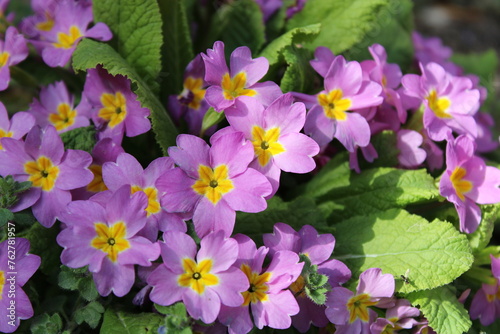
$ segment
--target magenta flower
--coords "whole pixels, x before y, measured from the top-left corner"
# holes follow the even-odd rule
[[[267,73],[269,66],[268,60],[263,57],[252,59],[250,48],[243,46],[238,48],[233,51],[230,57],[230,64],[229,69],[226,63],[223,42],[217,41],[214,45],[213,49],[208,49],[206,54],[201,54],[205,64],[205,81],[212,86],[207,89],[205,98],[210,105],[217,111],[222,111],[232,106],[237,98],[241,96],[251,96],[259,100],[263,105],[267,106],[283,93],[277,84],[270,81],[259,83],[257,82]]]
[[[423,163],[426,159],[427,155],[424,149],[419,147],[423,144],[423,138],[421,134],[415,131],[403,129],[397,132],[397,147],[400,152],[398,158],[400,165],[406,168],[413,168],[417,167]]]
[[[18,64],[27,58],[29,52],[26,41],[22,34],[19,33],[15,27],[9,26],[5,33],[5,39],[0,41],[0,91],[7,90],[10,80],[10,72],[9,67]]]
[[[255,0],[255,1],[259,6],[263,14],[264,21],[267,22],[283,5],[283,0]]]
[[[66,86],[63,81],[60,81],[42,88],[40,94],[40,100],[35,99],[31,105],[28,112],[35,117],[38,125],[44,127],[50,124],[54,126],[59,134],[76,128],[90,125],[88,110],[79,106],[74,108],[74,96],[70,95]]]
[[[471,304],[469,313],[472,320],[479,319],[483,326],[488,326],[495,322],[495,321],[500,315],[500,259],[497,258],[490,254],[492,273],[496,280],[496,284],[487,284],[483,283],[481,288],[475,294]]]
[[[53,26],[49,29],[50,24],[50,16],[47,20],[48,24],[41,29],[39,27],[39,40],[31,42],[40,50],[44,62],[51,67],[64,66],[68,63],[76,47],[82,38],[91,38],[103,41],[108,41],[112,38],[112,34],[109,28],[105,24],[100,22],[95,24],[92,28],[88,29],[89,24],[93,21],[92,7],[88,6],[84,6],[73,0],[63,0],[58,2],[54,10]]]
[[[99,135],[99,139],[110,137],[120,146],[124,134],[129,137],[137,136],[150,130],[151,124],[148,118],[150,111],[146,108],[142,108],[136,96],[131,90],[130,85],[130,80],[121,75],[113,76],[101,67],[88,70],[82,99],[86,98],[92,111],[92,119],[100,131]]]
[[[61,257],[61,262],[68,267],[77,268],[87,266],[93,277],[99,294],[106,296],[112,292],[117,296],[121,297],[129,292],[134,283],[135,277],[134,265],[148,266],[159,257],[160,249],[158,243],[153,243],[137,234],[146,224],[146,208],[148,203],[147,196],[142,192],[134,193],[131,197],[129,185],[118,189],[104,206],[92,200],[71,202],[60,216],[60,220],[68,226],[57,235],[57,243],[64,248]]]
[[[269,198],[278,190],[281,171],[296,173],[307,173],[317,167],[312,157],[319,153],[319,148],[314,140],[300,133],[305,121],[306,113],[305,106],[301,103],[293,103],[293,98],[291,94],[284,94],[273,102],[267,109],[255,99],[244,96],[240,97],[231,108],[226,109],[225,113],[228,121],[231,126],[220,131],[214,136],[213,140],[222,135],[232,132],[242,132],[248,140],[252,142],[254,148],[255,158],[249,166],[265,175],[271,183],[273,190]]]
[[[390,303],[386,301],[393,296],[395,287],[394,278],[391,274],[383,274],[380,268],[371,268],[361,273],[355,294],[351,291],[343,287],[335,287],[328,293],[326,304],[326,315],[330,321],[336,325],[337,333],[370,333],[369,327],[375,321],[376,313],[369,306],[387,307]]]
[[[202,125],[203,118],[209,108],[209,105],[205,98],[207,84],[204,79],[205,73],[205,66],[199,53],[187,66],[184,74],[183,91],[178,95],[170,95],[168,102],[168,109],[174,118],[178,123],[184,119],[187,123],[189,133],[196,135],[201,135]],[[213,128],[207,134],[213,133]]]
[[[55,15],[56,9],[59,4],[59,0],[31,0],[31,7],[34,13],[34,15],[23,18],[20,24],[20,28],[24,35],[31,39],[38,39],[41,32],[46,32],[52,30],[55,24]]]
[[[195,230],[199,237],[203,237],[211,232],[221,229],[225,231],[226,236],[230,236],[233,230],[236,215],[234,211],[257,212],[265,210],[267,206],[265,197],[271,193],[271,186],[265,176],[252,168],[248,168],[249,163],[254,159],[254,149],[250,142],[245,139],[243,133],[231,133],[212,141],[212,147],[208,146],[201,138],[190,135],[178,135],[177,140],[177,147],[169,147],[168,153],[178,167],[167,171],[158,178],[156,186],[163,194],[161,198],[161,205],[169,212],[193,212],[193,222],[195,226]]]
[[[404,89],[404,94],[418,99],[425,107],[423,119],[423,124],[429,136],[432,140],[439,141],[446,139],[451,132],[455,131],[460,134],[468,134],[474,137],[477,137],[477,127],[473,116],[477,112],[479,105],[479,91],[473,88],[472,82],[469,78],[463,77],[454,77],[449,74],[439,65],[435,63],[430,63],[426,65],[421,65],[422,77],[415,74],[407,74],[402,78],[402,82]]]
[[[92,179],[92,173],[87,169],[91,162],[91,156],[86,152],[78,150],[64,150],[63,144],[54,127],[50,126],[43,129],[35,125],[29,132],[24,142],[9,138],[3,138],[2,143],[4,150],[0,152],[0,176],[12,175],[16,181],[32,181],[32,187],[21,195],[18,202],[10,209],[15,212],[31,207],[35,217],[44,227],[51,227],[59,215],[71,200],[70,190],[87,185]]]
[[[442,44],[442,40],[437,37],[424,37],[418,32],[414,31],[412,34],[413,45],[415,50],[414,55],[417,62],[425,65],[432,62],[440,65],[449,73],[453,75],[461,75],[463,71],[460,67],[449,60],[452,55],[452,49]]]
[[[243,293],[243,303],[236,307],[222,306],[218,320],[229,327],[229,333],[247,333],[253,328],[252,319],[258,329],[268,326],[277,329],[284,329],[289,328],[292,322],[291,317],[299,312],[299,307],[291,291],[287,289],[299,276],[302,270],[303,264],[298,262],[299,258],[296,253],[284,250],[275,253],[266,269],[263,269],[263,263],[269,248],[263,246],[257,249],[255,243],[247,236],[239,234],[233,237],[239,242],[238,260],[234,264],[246,274],[251,287]]]
[[[461,231],[467,233],[471,233],[476,230],[481,220],[481,212],[477,204],[492,204],[500,202],[500,169],[486,165],[483,159],[474,155],[475,147],[475,143],[470,137],[462,135],[455,139],[451,138],[448,142],[446,150],[446,169],[441,178],[439,187],[441,195],[454,204],[459,216],[460,226]]]
[[[278,251],[291,251],[297,254],[302,254],[307,255],[312,265],[318,265],[318,273],[328,276],[328,281],[331,287],[339,286],[348,281],[351,277],[351,272],[343,262],[334,259],[329,260],[335,245],[335,238],[330,234],[319,235],[315,229],[309,225],[304,225],[297,233],[293,228],[286,224],[282,223],[277,223],[274,227],[273,234],[263,234],[264,245],[269,247],[271,257]],[[292,317],[292,325],[302,333],[308,332],[311,324],[318,327],[324,327],[330,322],[325,314],[325,307],[316,304],[308,298],[304,291],[305,282],[305,278],[301,275],[290,285],[290,289],[294,294],[299,306],[300,310],[298,314]]]
[[[30,248],[30,244],[28,240],[23,238],[10,238],[0,243],[0,316],[2,320],[0,323],[0,332],[9,333],[16,331],[20,324],[20,320],[28,319],[32,317],[34,313],[30,300],[22,288],[28,280],[36,271],[40,267],[41,260],[39,256],[32,254],[28,254]]]
[[[35,121],[34,117],[29,114],[25,112],[18,112],[14,114],[10,120],[6,109],[2,102],[0,102],[0,150],[3,150],[2,142],[1,138],[7,137],[15,139],[22,139],[29,131],[35,125]]]
[[[348,151],[353,152],[356,146],[364,147],[368,145],[370,140],[370,128],[366,119],[358,113],[349,111],[380,105],[384,99],[380,96],[382,90],[381,86],[373,81],[363,80],[362,69],[359,63],[354,61],[348,62],[341,56],[336,56],[332,62],[324,78],[325,90],[312,97],[307,97],[303,94],[296,96],[305,99],[312,107],[307,115],[304,129],[323,149],[335,137],[345,146]],[[324,67],[314,66],[320,73],[324,73]]]
[[[151,301],[166,306],[182,300],[189,314],[195,319],[199,319],[208,324],[214,322],[218,316],[221,305],[232,306],[240,306],[243,302],[242,293],[249,288],[249,284],[244,273],[240,270],[233,266],[238,257],[238,245],[236,240],[225,237],[223,231],[217,231],[206,236],[201,240],[199,251],[192,237],[177,231],[169,231],[164,233],[164,242],[160,243],[163,262],[148,278],[148,282],[153,288],[150,294]]]
[[[139,191],[144,192],[148,199],[148,205],[146,208],[147,222],[145,226],[138,234],[143,236],[154,242],[158,237],[158,231],[164,231],[173,230],[182,232],[186,232],[186,226],[183,215],[172,213],[168,213],[161,208],[160,203],[161,194],[156,187],[155,183],[161,174],[166,171],[174,168],[174,163],[172,159],[168,157],[161,157],[154,160],[144,171],[140,163],[131,155],[126,153],[122,153],[117,157],[116,162],[108,162],[103,165],[102,172],[102,177],[106,186],[109,190],[108,195],[125,185],[130,185],[132,193]]]
[[[395,303],[394,307],[387,309],[385,318],[379,318],[370,326],[371,334],[394,333],[399,330],[404,329],[411,329],[419,323],[414,317],[418,317],[420,314],[420,310],[414,307],[412,307],[409,301],[404,299],[398,299]]]
[[[499,144],[498,139],[492,138],[492,130],[495,126],[495,122],[493,118],[490,114],[483,112],[479,111],[474,116],[477,126],[477,136],[475,140],[477,145],[477,151],[480,153],[485,153],[490,152],[498,148]]]

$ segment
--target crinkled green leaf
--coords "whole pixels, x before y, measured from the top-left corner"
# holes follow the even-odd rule
[[[485,248],[489,243],[492,237],[495,223],[500,216],[500,204],[496,204],[494,205],[481,205],[481,211],[482,217],[481,222],[478,227],[476,231],[472,233],[467,235],[472,249],[475,253]]]
[[[105,310],[103,306],[98,302],[94,301],[79,309],[74,313],[74,319],[79,325],[85,322],[92,328],[96,328],[100,321]]]
[[[2,227],[8,223],[8,222],[13,220],[14,218],[14,214],[9,210],[5,208],[0,208],[0,227]]]
[[[302,48],[297,48],[293,46],[288,46],[282,51],[284,59],[287,65],[285,72],[281,80],[280,86],[283,92],[286,93],[291,91],[300,92],[310,91],[313,87],[315,73],[312,67],[310,66],[309,61],[313,56],[310,50]]]
[[[11,174],[4,177],[0,177],[0,208],[9,208],[15,204],[18,200],[17,194],[27,190],[30,188],[32,183],[29,181],[21,182],[15,181]]]
[[[163,20],[163,35],[162,60],[163,66],[160,75],[162,96],[166,98],[171,94],[177,94],[181,92],[183,87],[183,77],[185,69],[189,62],[194,58],[190,33],[185,9],[184,2],[180,0],[159,0],[158,2]]]
[[[58,277],[58,283],[61,288],[68,290],[77,290],[83,298],[87,301],[93,301],[97,299],[99,295],[96,288],[95,283],[91,275],[86,267],[73,269],[65,266],[61,264],[61,270]]]
[[[324,305],[326,301],[326,294],[328,291],[328,289],[324,288],[313,289],[306,286],[304,289],[305,289],[306,294],[315,304],[320,305]]]
[[[312,25],[304,26],[292,29],[269,43],[259,55],[266,57],[271,65],[278,63],[279,59],[285,48],[290,46],[294,46],[298,44],[302,44],[313,40],[317,37],[321,30],[321,24],[310,24]]]
[[[258,52],[265,42],[265,28],[262,13],[257,3],[252,0],[240,0],[225,4],[216,12],[210,25],[210,29],[208,33],[208,43],[207,47],[211,48],[214,42],[218,40],[224,41],[226,52],[231,52],[236,48],[240,46],[248,46],[254,55]]]
[[[469,269],[474,261],[467,238],[457,230],[449,223],[436,220],[431,223],[419,216],[410,214],[402,209],[393,209],[373,214],[360,215],[336,224],[334,257],[346,263],[356,277],[366,269],[375,267],[381,268],[383,272],[393,274],[397,279],[396,287],[399,292],[408,292],[435,288],[451,282]],[[401,275],[406,275],[409,283],[402,282]]]
[[[190,318],[187,314],[185,305],[181,302],[168,306],[163,306],[156,304],[155,305],[156,310],[165,316],[163,323],[167,333],[180,333],[187,330],[190,332]]]
[[[69,149],[82,150],[90,153],[94,147],[96,142],[96,130],[94,125],[87,127],[81,127],[59,134],[64,144],[65,149]]]
[[[56,313],[50,316],[46,313],[44,313],[33,319],[30,330],[32,334],[59,334],[62,329],[62,320],[59,314]]]
[[[151,313],[136,313],[134,314],[121,311],[116,311],[112,309],[108,309],[104,314],[103,322],[100,331],[103,334],[148,334],[156,332],[163,319],[162,315]]]
[[[115,0],[111,1],[94,1],[93,6],[94,18],[96,22],[104,22],[109,26],[113,33],[113,44],[116,50],[134,69],[138,74],[149,86],[154,92],[158,91],[159,86],[156,80],[161,69],[161,48],[163,43],[162,30],[162,19],[158,5],[157,0]]]
[[[353,0],[349,1],[341,0],[308,0],[305,5],[302,11],[298,13],[289,20],[287,27],[289,30],[295,28],[317,23],[321,23],[321,31],[317,38],[311,43],[306,46],[314,50],[317,46],[324,46],[328,47],[336,54],[343,52],[350,48],[360,41],[368,34],[374,31],[379,24],[379,16],[384,10],[388,10],[390,0]]]
[[[90,68],[94,68],[99,64],[103,66],[110,74],[115,75],[121,74],[129,78],[136,87],[135,92],[142,106],[148,108],[151,112],[152,128],[156,136],[156,140],[162,149],[163,152],[166,156],[168,147],[175,145],[175,140],[177,135],[177,131],[169,116],[161,103],[149,88],[147,84],[127,62],[109,45],[88,39],[84,39],[79,44],[73,55],[73,68],[77,71],[84,71]]]
[[[461,334],[468,331],[472,324],[468,312],[458,300],[456,296],[456,292],[451,286],[444,286],[430,290],[414,292],[405,296],[413,306],[418,306],[423,314],[429,322],[429,326],[434,329],[437,333],[456,334]]]

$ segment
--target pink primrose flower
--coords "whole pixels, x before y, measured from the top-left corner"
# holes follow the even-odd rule
[[[411,130],[402,129],[397,132],[397,147],[400,152],[398,156],[398,159],[401,166],[407,168],[415,168],[422,164],[425,160],[427,156],[426,151],[420,147],[423,143],[423,138],[421,134],[415,131]]]
[[[16,139],[22,139],[31,129],[35,124],[35,118],[31,115],[26,112],[18,112],[14,114],[10,120],[6,109],[2,102],[0,102],[0,150],[3,150],[3,147],[1,143],[1,139],[5,137]]]
[[[26,41],[23,35],[19,33],[15,27],[9,26],[5,33],[5,39],[0,41],[0,91],[7,90],[10,80],[10,72],[9,67],[16,65],[26,59],[29,52]]]
[[[475,294],[472,301],[469,312],[471,319],[479,319],[483,326],[488,326],[495,322],[500,316],[500,259],[497,258],[490,254],[492,273],[496,280],[496,284],[487,284],[483,283],[481,288]]]
[[[399,330],[404,329],[410,329],[420,323],[414,318],[420,316],[420,310],[414,307],[412,307],[409,301],[404,299],[398,299],[395,303],[394,307],[387,309],[385,318],[379,318],[370,326],[371,334],[394,333]]]

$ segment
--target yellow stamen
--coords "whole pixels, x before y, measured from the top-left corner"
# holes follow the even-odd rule
[[[2,300],[3,292],[3,288],[5,284],[5,280],[4,271],[1,271],[0,269],[0,300]]]
[[[456,193],[459,198],[464,202],[465,198],[464,194],[468,192],[473,188],[473,184],[472,182],[467,180],[463,180],[467,173],[466,169],[462,167],[456,167],[452,173],[450,177],[450,181],[451,181]]]
[[[51,31],[55,23],[49,12],[45,12],[46,21],[40,22],[36,24],[36,28],[39,30],[44,31]]]
[[[199,165],[198,172],[199,178],[192,187],[198,194],[206,196],[215,206],[222,197],[222,196],[232,190],[234,187],[228,175],[228,169],[227,165],[223,164],[218,166],[214,169],[204,165]]]
[[[7,132],[0,128],[0,138],[8,137],[12,137],[13,133],[9,131],[10,132]],[[3,148],[2,144],[1,146],[1,140],[0,143],[0,150],[4,149]]]
[[[119,253],[129,248],[130,248],[130,244],[126,237],[126,225],[122,222],[118,222],[109,227],[103,223],[95,223],[95,228],[97,235],[91,242],[92,247],[101,250],[106,253],[108,257],[112,262],[116,262]]]
[[[261,166],[266,166],[269,162],[271,158],[275,155],[285,152],[285,148],[278,141],[280,134],[280,128],[278,127],[273,128],[266,130],[258,126],[253,126],[252,131],[252,142],[254,147],[255,153]]]
[[[343,98],[343,93],[341,89],[335,89],[326,94],[320,93],[317,97],[319,104],[323,107],[325,115],[329,118],[334,119],[340,121],[346,120],[347,116],[346,111],[352,106],[351,100],[347,98]]]
[[[41,187],[43,191],[51,191],[53,188],[57,179],[59,172],[59,168],[53,165],[52,161],[48,158],[44,156],[40,156],[36,161],[30,161],[24,164],[24,168],[25,172],[31,176],[27,180],[32,182],[32,186],[37,187]]]
[[[72,110],[68,103],[60,103],[57,108],[57,113],[53,113],[49,114],[49,120],[55,127],[57,131],[63,130],[69,127],[74,124],[77,114],[77,110]]]
[[[131,193],[133,194],[138,191],[142,191],[147,195],[148,199],[148,205],[146,209],[147,214],[148,218],[151,214],[154,214],[160,212],[161,208],[157,195],[157,189],[153,187],[147,187],[143,189],[140,187],[136,185],[135,185],[131,187]]]
[[[353,323],[358,318],[364,322],[369,322],[369,314],[368,307],[373,306],[377,304],[377,302],[371,301],[369,294],[363,293],[365,294],[356,295],[350,298],[347,304],[347,307],[350,313],[349,323]]]
[[[112,128],[119,124],[126,118],[127,112],[126,103],[126,99],[121,92],[116,92],[116,94],[104,93],[101,96],[101,103],[105,107],[99,110],[98,116],[109,122],[108,126]]]
[[[230,77],[229,73],[224,74],[221,85],[223,90],[223,94],[226,100],[233,100],[240,96],[253,96],[258,93],[254,90],[245,88],[246,82],[247,80],[246,73],[240,72],[232,78]]]
[[[206,89],[203,89],[203,79],[199,78],[187,77],[184,81],[184,90],[178,98],[181,99],[188,97],[189,101],[187,105],[189,108],[197,110],[200,108],[202,100],[205,98]]]
[[[93,173],[94,177],[92,181],[88,184],[86,188],[88,191],[97,193],[98,192],[104,191],[108,189],[103,180],[102,175],[102,167],[103,166],[94,164],[89,167],[89,170]]]
[[[452,118],[452,117],[447,111],[451,104],[451,102],[447,97],[443,97],[439,98],[437,94],[436,90],[432,90],[428,96],[427,99],[429,108],[433,111],[436,116],[440,118]]]
[[[179,275],[178,280],[178,284],[183,287],[189,287],[199,294],[203,294],[206,286],[210,286],[217,285],[219,282],[218,277],[215,275],[210,273],[213,264],[211,259],[207,259],[203,260],[198,264],[193,260],[189,258],[182,259],[182,266],[185,272],[184,274]]]
[[[75,43],[81,38],[83,37],[83,35],[80,30],[77,26],[72,25],[70,28],[68,33],[59,32],[57,35],[57,42],[52,44],[56,47],[61,48],[68,49],[74,47],[75,47]]]
[[[8,61],[10,57],[10,53],[3,51],[5,52],[0,52],[0,68],[7,65]]]
[[[270,289],[266,283],[271,279],[271,273],[267,272],[259,275],[257,272],[253,272],[248,264],[243,264],[240,268],[245,274],[250,282],[250,286],[248,290],[242,293],[244,300],[242,306],[247,306],[251,303],[264,302],[269,299],[267,292]]]

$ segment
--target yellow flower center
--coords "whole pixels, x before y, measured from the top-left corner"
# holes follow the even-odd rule
[[[39,30],[44,31],[51,31],[55,23],[49,12],[45,12],[46,21],[40,22],[36,24],[36,28]]]
[[[98,116],[109,122],[108,126],[112,128],[119,124],[126,118],[127,112],[126,103],[126,99],[121,92],[116,92],[116,94],[104,93],[101,96],[101,103],[105,107],[99,110]]]
[[[13,133],[11,132],[7,132],[0,128],[0,138],[8,137],[12,137]],[[3,148],[2,144],[1,146],[1,140],[0,143],[0,150],[4,149]]]
[[[496,294],[486,294],[487,301],[490,303],[492,303],[496,301],[496,300],[500,300],[500,285],[497,289],[497,290]]]
[[[57,179],[59,172],[59,168],[53,165],[52,161],[48,158],[44,156],[40,156],[36,161],[30,161],[24,164],[24,168],[25,172],[31,176],[27,180],[32,182],[32,186],[37,187],[41,187],[43,191],[51,191],[53,188]]]
[[[291,284],[289,288],[293,293],[295,297],[307,297],[305,290],[306,282],[303,276],[302,275],[298,277],[296,281]]]
[[[264,302],[269,299],[267,292],[270,289],[266,283],[271,279],[271,273],[268,272],[261,274],[252,271],[250,267],[246,264],[242,264],[240,268],[245,274],[249,280],[250,286],[248,290],[243,292],[242,293],[244,300],[242,306],[247,306],[251,303]]]
[[[371,301],[368,294],[364,293],[364,294],[357,295],[350,298],[347,304],[347,307],[349,311],[350,315],[349,319],[349,323],[353,323],[356,319],[360,319],[364,322],[369,322],[369,316],[368,307],[373,306],[377,304],[377,302]]]
[[[232,181],[228,177],[228,169],[227,165],[223,164],[213,169],[207,166],[203,165],[199,165],[198,172],[199,178],[192,187],[198,194],[206,196],[215,206],[224,194],[230,192],[234,187]]]
[[[153,187],[147,187],[143,189],[140,187],[136,185],[135,185],[131,187],[131,193],[133,194],[138,191],[142,191],[147,195],[148,199],[148,205],[146,209],[145,209],[148,217],[152,214],[158,213],[161,209],[160,203],[159,203],[157,195],[157,189]]]
[[[49,121],[53,124],[57,131],[60,131],[74,124],[75,119],[77,115],[77,110],[72,110],[68,103],[60,103],[57,108],[57,113],[51,113],[49,116]]]
[[[255,90],[249,89],[244,88],[246,84],[247,79],[246,77],[246,73],[240,72],[232,78],[230,77],[229,73],[225,73],[223,77],[221,86],[222,86],[224,98],[228,100],[233,100],[240,96],[253,96],[257,94]]]
[[[72,25],[70,28],[68,33],[59,32],[57,35],[57,42],[52,44],[56,47],[61,48],[68,49],[74,47],[76,42],[81,38],[83,37],[83,35],[80,30],[77,26]]]
[[[266,130],[258,126],[253,126],[252,131],[252,142],[254,147],[255,153],[261,166],[266,166],[269,162],[272,156],[285,152],[285,148],[278,141],[280,134],[280,128],[278,127],[273,128]]]
[[[189,258],[182,259],[182,265],[185,272],[178,277],[178,284],[183,287],[189,287],[199,294],[203,294],[206,286],[210,286],[217,285],[219,282],[218,277],[215,275],[210,273],[213,264],[211,259],[207,259],[203,260],[198,264],[193,260]]]
[[[107,254],[108,258],[113,262],[116,262],[119,253],[129,248],[130,248],[130,244],[126,237],[126,225],[122,222],[118,222],[109,227],[103,223],[94,223],[97,236],[93,239],[91,243],[92,247],[100,250]]]
[[[346,98],[343,98],[343,93],[341,89],[335,89],[326,94],[320,93],[317,97],[319,104],[323,107],[325,115],[329,118],[342,121],[346,119],[347,117],[346,111],[350,108],[352,104],[350,99]]]
[[[433,111],[436,116],[440,118],[452,118],[452,117],[447,111],[451,104],[451,102],[447,97],[443,97],[439,98],[437,94],[436,90],[432,90],[428,96],[427,99],[429,108]]]
[[[472,182],[467,180],[463,180],[467,173],[466,169],[462,167],[456,167],[452,173],[450,177],[450,181],[451,181],[456,193],[461,200],[465,200],[465,198],[464,193],[465,193],[469,192],[472,188],[473,186]]]
[[[10,57],[10,53],[6,52],[1,52],[0,55],[0,68],[7,65],[7,63]]]
[[[2,300],[3,292],[3,288],[5,284],[5,280],[4,271],[1,271],[0,269],[0,300]]]
[[[87,191],[93,192],[95,193],[107,190],[108,189],[103,180],[102,175],[102,167],[103,166],[94,164],[89,167],[89,169],[93,174],[94,176],[92,181],[86,187]]]
[[[184,90],[181,95],[177,99],[182,100],[186,99],[187,105],[189,108],[197,110],[201,107],[201,103],[205,96],[206,90],[202,88],[203,86],[203,79],[199,78],[187,77],[184,81]]]

